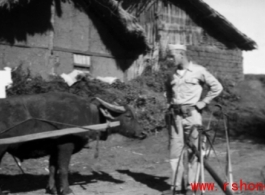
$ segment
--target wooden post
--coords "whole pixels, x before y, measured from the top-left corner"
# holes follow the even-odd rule
[[[51,55],[53,51],[54,39],[54,31],[53,27],[54,29],[55,15],[55,4],[54,0],[53,0],[51,6],[51,16],[50,21],[52,28],[50,32],[49,43],[48,47],[49,51],[50,56]]]
[[[55,70],[54,63],[55,65],[55,59],[53,55],[54,41],[54,31],[55,15],[55,0],[53,0],[51,3],[51,16],[50,20],[51,28],[49,35],[48,49],[47,56],[46,66],[48,67],[49,74],[54,75],[56,71]]]

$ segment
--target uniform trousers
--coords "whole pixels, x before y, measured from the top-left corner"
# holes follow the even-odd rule
[[[175,188],[175,190],[182,190],[183,184],[183,176],[184,170],[183,157],[182,152],[184,144],[187,139],[198,148],[198,138],[199,140],[198,131],[195,125],[202,125],[202,117],[200,113],[194,108],[191,112],[191,116],[185,117],[180,116],[182,115],[176,115],[175,122],[178,130],[178,134],[174,127],[171,127],[170,140],[170,163],[172,171],[172,175],[171,180],[172,189]],[[190,190],[190,183],[195,183],[196,172],[198,164],[197,157],[194,155],[192,155],[192,152],[189,148],[188,153],[188,171],[187,175],[188,185],[183,187]]]

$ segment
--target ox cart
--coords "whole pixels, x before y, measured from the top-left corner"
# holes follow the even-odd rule
[[[53,131],[30,134],[21,136],[17,136],[8,138],[4,138],[0,139],[0,145],[3,145],[16,144],[30,141],[43,139],[56,137],[61,136],[69,135],[73,134],[82,133],[89,131],[105,131],[110,128],[116,127],[120,125],[120,121],[117,121],[113,122],[109,122],[102,124],[98,124],[85,126],[81,126],[81,127],[68,124],[70,126],[75,126],[71,128],[66,128]],[[22,168],[20,162],[13,155],[13,158],[23,174],[25,173]],[[57,122],[51,121],[49,121],[55,123]],[[28,121],[27,119],[25,122]],[[9,130],[12,129],[11,127]],[[31,120],[33,119],[28,119]]]
[[[69,163],[72,155],[78,152],[88,144],[91,140],[106,140],[109,134],[117,133],[130,138],[142,139],[147,135],[143,134],[134,112],[128,105],[122,106],[111,104],[99,98],[90,99],[67,93],[57,92],[13,97],[0,100],[0,161],[6,152],[21,161],[34,158],[49,156],[49,178],[46,193],[65,195],[71,193],[68,180]]]

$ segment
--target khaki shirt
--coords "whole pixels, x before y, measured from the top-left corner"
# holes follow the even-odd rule
[[[201,100],[207,104],[209,104],[211,100],[218,96],[222,92],[223,88],[219,81],[210,73],[203,67],[199,65],[194,64],[190,62],[188,67],[183,75],[179,74],[176,70],[172,76],[167,80],[166,85],[166,94],[168,101],[168,103],[172,104],[181,105],[194,105],[200,100],[202,93],[203,88],[202,87],[203,84],[207,84],[210,88],[206,96]]]

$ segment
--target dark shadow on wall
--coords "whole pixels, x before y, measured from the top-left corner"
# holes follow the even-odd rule
[[[32,36],[36,34],[43,34],[52,28],[50,21],[51,13],[51,6],[52,0],[38,1],[40,0],[31,0],[31,1],[23,3],[16,5],[10,9],[3,7],[0,8],[0,41],[5,42],[11,44],[15,44],[16,41],[27,41],[27,37],[28,35]]]
[[[119,69],[126,71],[138,57],[139,55],[143,53],[141,47],[142,47],[139,43],[139,51],[137,48],[137,44],[133,43],[129,36],[121,29],[119,33],[117,33],[117,29],[113,31],[113,25],[115,29],[118,26],[114,19],[108,21],[107,12],[104,21],[95,10],[95,8],[88,2],[90,1],[85,2],[82,0],[72,0],[76,8],[86,13],[88,17],[92,22],[98,32],[100,37],[100,41],[105,45],[107,49],[114,58]],[[125,36],[128,36],[127,41],[123,41]],[[97,52],[96,50],[92,52]]]
[[[130,63],[125,63],[126,59],[128,58],[132,59],[136,59],[137,57],[138,56],[129,55],[129,51],[128,51],[120,44],[119,40],[115,37],[120,35],[113,36],[106,25],[100,21],[96,15],[92,12],[88,10],[88,16],[91,20],[96,28],[100,38],[100,41],[102,41],[102,43],[114,58],[116,63],[119,66],[117,67],[123,71],[127,70],[131,65]],[[96,52],[98,51],[94,51],[92,52]],[[91,48],[90,48],[91,50],[93,49]]]

